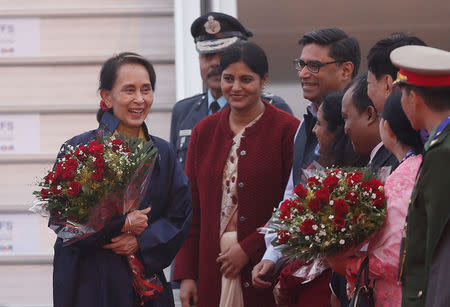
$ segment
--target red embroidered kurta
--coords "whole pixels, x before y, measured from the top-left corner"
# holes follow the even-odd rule
[[[238,242],[251,260],[241,271],[241,279],[245,306],[252,307],[274,306],[271,289],[254,289],[251,283],[251,270],[260,260],[265,250],[264,235],[257,233],[257,228],[263,226],[271,216],[273,209],[282,200],[284,191],[291,170],[294,137],[299,124],[299,120],[265,102],[266,108],[261,118],[251,127],[246,130],[238,151],[239,158],[238,171]],[[199,280],[199,307],[219,306],[221,281],[220,265],[215,261],[220,251],[219,244],[220,215],[221,209],[223,169],[229,153],[234,135],[229,126],[230,107],[225,110],[207,117],[194,128],[189,145],[186,172],[190,180],[193,205],[193,213],[190,234],[175,260],[174,280],[189,279]]]

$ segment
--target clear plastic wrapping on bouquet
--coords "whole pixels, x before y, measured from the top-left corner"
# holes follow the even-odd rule
[[[319,276],[330,267],[327,264],[322,258],[319,257],[317,258],[309,261],[302,264],[292,275],[295,277],[303,279],[302,284],[304,284],[310,282]]]
[[[63,246],[67,246],[92,235],[104,228],[114,217],[120,217],[134,210],[138,209],[146,194],[152,175],[154,164],[158,156],[156,148],[154,148],[139,164],[136,171],[128,182],[125,188],[106,195],[89,211],[89,216],[87,222],[83,223],[78,221],[60,217],[56,214],[49,213],[45,208],[43,201],[36,201],[30,210],[45,217],[49,217],[49,226],[63,241]],[[139,298],[138,305],[143,306],[147,301],[155,298],[161,294],[163,290],[162,283],[156,274],[147,278],[143,264],[136,254],[126,256],[132,273],[134,290]]]

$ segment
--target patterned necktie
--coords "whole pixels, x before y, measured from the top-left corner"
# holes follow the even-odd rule
[[[217,112],[218,110],[219,112],[220,107],[217,101],[213,101],[210,106],[211,114],[213,114]]]

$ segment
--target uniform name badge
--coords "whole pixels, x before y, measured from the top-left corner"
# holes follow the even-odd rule
[[[192,132],[192,130],[190,129],[183,129],[185,130],[180,130],[179,132],[179,136],[181,137],[190,136]]]

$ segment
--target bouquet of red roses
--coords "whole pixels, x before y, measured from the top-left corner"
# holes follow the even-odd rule
[[[294,198],[284,201],[274,213],[268,225],[270,231],[277,233],[277,237],[272,243],[276,245],[284,245],[283,254],[305,261],[317,258],[324,258],[350,247],[355,247],[363,242],[383,224],[385,215],[385,207],[384,184],[367,169],[356,169],[352,170],[338,169],[330,169],[317,172],[307,178],[307,186],[300,184],[294,188]]]
[[[63,241],[66,246],[100,231],[113,217],[121,216],[139,207],[148,187],[154,163],[159,153],[151,141],[145,142],[138,138],[127,137],[120,134],[106,138],[99,138],[86,145],[73,146],[65,144],[62,150],[64,155],[56,161],[54,169],[47,174],[39,184],[40,190],[33,193],[38,198],[31,210],[46,216],[50,216],[50,226]],[[150,278],[145,278],[145,270],[143,265],[136,255],[129,255],[128,260],[133,277],[133,285],[136,292],[141,298],[141,303],[156,296],[162,292],[161,282],[155,275]]]

